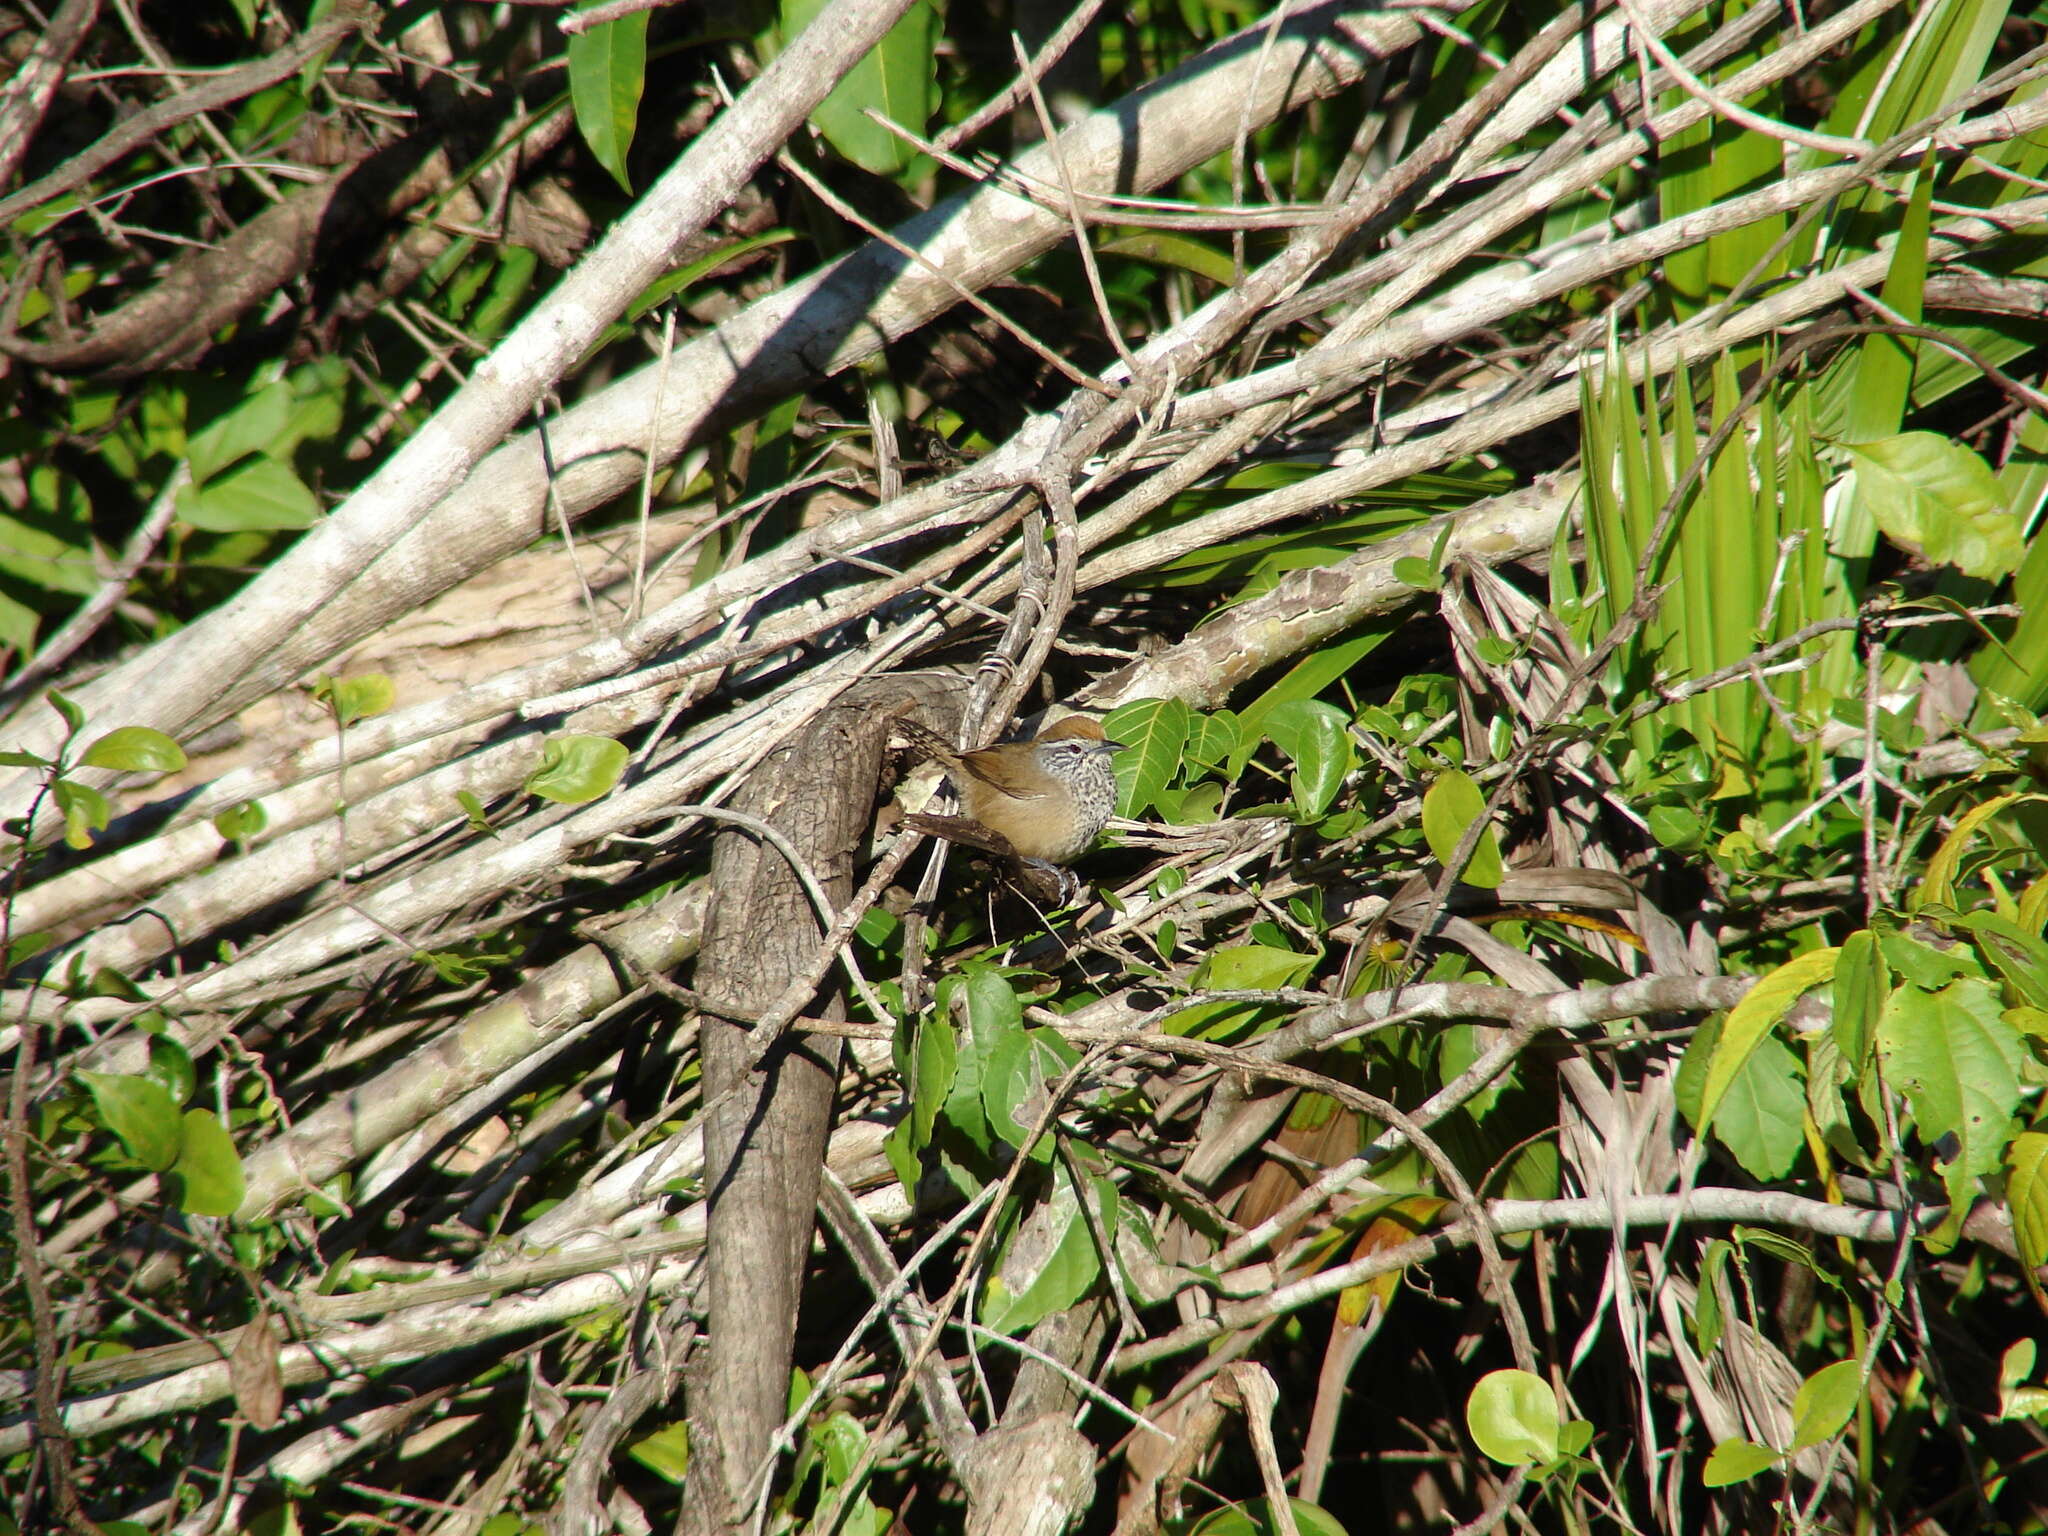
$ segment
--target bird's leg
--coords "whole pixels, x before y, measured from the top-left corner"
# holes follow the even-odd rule
[[[1050,883],[1057,893],[1058,906],[1062,908],[1077,904],[1088,886],[1070,869],[1043,859],[1019,857],[1019,864],[1036,878]]]

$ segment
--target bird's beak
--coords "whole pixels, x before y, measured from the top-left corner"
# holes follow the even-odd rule
[[[1127,744],[1105,738],[1101,744],[1101,750],[1108,754],[1127,749]]]

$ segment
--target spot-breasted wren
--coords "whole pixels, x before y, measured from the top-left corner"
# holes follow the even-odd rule
[[[963,815],[1003,838],[1024,860],[1065,866],[1091,847],[1114,810],[1118,789],[1109,756],[1123,745],[1106,739],[1099,723],[1079,715],[1063,718],[1033,740],[963,752],[917,722],[898,717],[891,729],[919,753],[941,765],[954,787]]]

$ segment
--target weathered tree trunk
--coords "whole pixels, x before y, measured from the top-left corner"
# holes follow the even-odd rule
[[[785,1416],[793,1339],[840,1056],[837,1040],[789,1033],[752,1069],[747,1024],[706,1016],[700,1042],[706,1112],[705,1173],[709,1214],[706,1287],[707,1341],[688,1379],[691,1463],[680,1530],[696,1536],[747,1528],[774,1433]],[[902,701],[943,699],[958,686],[949,679],[923,675],[864,683],[760,765],[737,806],[785,832],[836,905],[853,891],[855,859],[868,833],[886,740],[886,714]],[[808,968],[824,930],[784,855],[745,831],[730,828],[716,839],[712,868],[714,907],[695,972],[699,993],[738,1020],[759,1017]],[[844,1017],[843,991],[829,979],[812,1009],[821,1017]]]

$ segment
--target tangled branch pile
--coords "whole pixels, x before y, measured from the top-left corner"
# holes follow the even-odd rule
[[[0,1438],[25,1529],[526,1531],[1313,1530],[1541,1522],[1568,1529],[2038,1525],[2043,1395],[2027,1342],[2048,1242],[2048,898],[2030,756],[2048,680],[2041,546],[2048,44],[1990,3],[1753,8],[1290,5],[1227,34],[1222,10],[1140,4],[1041,27],[1022,73],[990,21],[886,0],[689,20],[607,22],[566,48],[549,15],[248,7],[242,30],[71,0],[16,42],[0,115],[10,439],[0,583],[4,763],[9,1321]],[[980,744],[1056,703],[1101,715],[1119,754],[1120,820],[1065,911],[1027,873],[903,829],[892,716]]]

